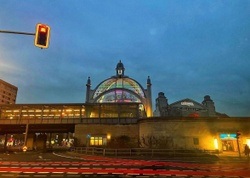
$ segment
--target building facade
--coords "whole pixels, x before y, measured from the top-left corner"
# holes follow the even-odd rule
[[[143,147],[159,148],[174,149],[180,149],[203,150],[217,150],[221,153],[226,153],[233,152],[238,153],[238,151],[243,152],[245,144],[250,145],[250,117],[238,118],[233,118],[205,117],[201,118],[183,117],[156,117],[151,119],[143,119],[139,121],[139,134],[140,142]],[[237,132],[241,133],[237,140]]]
[[[242,151],[246,143],[250,146],[250,117],[234,118],[227,116],[216,111],[214,102],[209,95],[204,96],[204,100],[200,103],[188,98],[169,104],[163,92],[160,92],[156,100],[156,107],[153,117],[152,110],[151,80],[148,76],[145,89],[135,80],[129,77],[124,74],[125,70],[123,63],[119,61],[116,67],[116,75],[104,80],[92,90],[91,85],[91,81],[89,76],[86,85],[86,103],[38,104],[0,104],[0,137],[2,133],[2,140],[15,140],[18,134],[23,138],[26,130],[28,135],[29,150],[36,146],[43,148],[47,142],[49,147],[63,143],[73,139],[77,146],[110,147],[135,147],[154,148],[177,149],[216,150],[223,152],[235,152]],[[237,139],[237,131],[241,134]],[[45,143],[44,139],[48,139]]]
[[[97,145],[100,146],[107,146],[108,138],[118,138],[125,135],[131,138],[134,146],[141,147],[179,149],[219,150],[221,152],[237,152],[239,148],[241,151],[246,143],[250,146],[250,118],[231,118],[225,114],[217,112],[215,106],[214,102],[209,95],[204,96],[202,103],[193,100],[188,98],[169,104],[163,92],[160,92],[156,101],[156,108],[152,117],[151,82],[149,77],[147,81],[147,89],[143,89],[139,83],[132,79],[124,75],[125,69],[121,61],[117,64],[116,71],[116,75],[103,81],[93,91],[91,88],[91,81],[89,77],[87,82],[86,103],[91,103],[95,105],[99,103],[105,104],[112,103],[116,103],[118,107],[123,103],[128,103],[128,105],[121,110],[130,113],[125,108],[129,107],[129,104],[135,102],[139,103],[140,114],[138,119],[135,119],[136,123],[121,123],[117,125],[101,125],[97,124],[93,125],[89,125],[77,124],[75,134],[79,139],[81,144],[93,146]],[[241,132],[241,137],[237,141],[236,134],[237,130]],[[115,115],[107,115],[107,117],[116,116],[122,111],[118,111]],[[146,114],[141,114],[144,108]],[[237,142],[240,144],[238,149]],[[126,117],[126,115],[118,115],[122,116]],[[87,116],[92,114],[85,114]]]
[[[202,117],[229,117],[225,114],[221,114],[223,113],[216,112],[215,105],[213,101],[210,97],[209,95],[204,96],[204,101],[203,99],[202,103],[198,103],[198,102],[188,98],[175,102],[171,104],[168,103],[168,99],[165,96],[163,92],[159,92],[156,101],[156,108],[154,112],[154,116],[161,117],[197,117],[195,118]]]
[[[17,87],[7,82],[0,79],[0,104],[15,104],[16,102],[17,93],[18,89]]]
[[[148,75],[147,82],[147,88],[145,89],[141,86],[139,82],[125,75],[125,69],[123,64],[120,60],[116,67],[116,75],[113,76],[101,82],[95,89],[91,89],[91,80],[89,76],[86,86],[86,103],[91,103],[95,104],[100,103],[116,103],[118,107],[123,103],[139,103],[139,117],[152,117],[152,106],[151,81]],[[132,113],[128,112],[125,108],[121,109],[120,112],[113,112],[111,107],[109,111],[107,108],[105,115],[109,117],[116,117],[119,115],[123,117],[130,117]],[[93,117],[97,117],[98,112],[94,111],[90,111],[89,116]]]

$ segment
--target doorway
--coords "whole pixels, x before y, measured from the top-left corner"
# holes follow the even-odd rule
[[[237,141],[234,140],[222,140],[222,147],[223,151],[232,152],[237,151],[237,147],[235,142]]]

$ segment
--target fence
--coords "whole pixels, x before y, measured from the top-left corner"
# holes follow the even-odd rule
[[[109,156],[120,157],[198,157],[202,156],[202,157],[206,156],[217,155],[219,154],[218,150],[193,150],[173,149],[154,149],[138,148],[118,149],[105,148],[87,147],[76,147],[71,150],[74,152],[82,154],[95,155]]]

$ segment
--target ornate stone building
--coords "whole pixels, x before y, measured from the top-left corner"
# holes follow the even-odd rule
[[[105,110],[105,116],[112,117],[131,117],[131,115],[137,116],[137,114],[128,111],[129,107],[119,110],[115,109],[123,103],[128,103],[132,104],[134,103],[139,104],[138,117],[152,117],[152,102],[151,85],[151,81],[148,75],[147,81],[147,85],[146,90],[141,86],[139,82],[125,75],[125,69],[123,64],[120,60],[116,67],[116,75],[102,81],[95,89],[91,89],[91,80],[89,76],[86,86],[86,104],[98,104],[96,103],[113,104]],[[94,117],[97,117],[98,112],[92,109],[87,115]]]
[[[161,117],[169,117],[167,116],[176,117],[196,117],[194,118],[203,117],[229,117],[225,114],[223,114],[216,112],[215,105],[213,101],[210,97],[209,95],[204,96],[204,100],[200,103],[188,98],[175,102],[171,104],[168,104],[168,99],[165,97],[163,92],[159,92],[161,93],[158,93],[158,97],[156,100],[156,108],[154,112],[154,116]]]

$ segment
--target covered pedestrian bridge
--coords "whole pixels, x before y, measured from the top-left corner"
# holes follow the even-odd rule
[[[44,148],[47,141],[50,147],[51,142],[57,141],[59,144],[63,141],[74,137],[76,125],[105,124],[111,125],[124,124],[136,124],[139,117],[139,103],[126,103],[122,104],[110,103],[84,104],[78,103],[76,104],[18,104],[0,105],[0,142],[4,147],[8,146],[8,142],[11,142],[10,145],[15,144],[21,140],[21,142],[31,148],[36,147]],[[16,142],[12,144],[13,140]],[[110,117],[111,114],[114,117]]]

